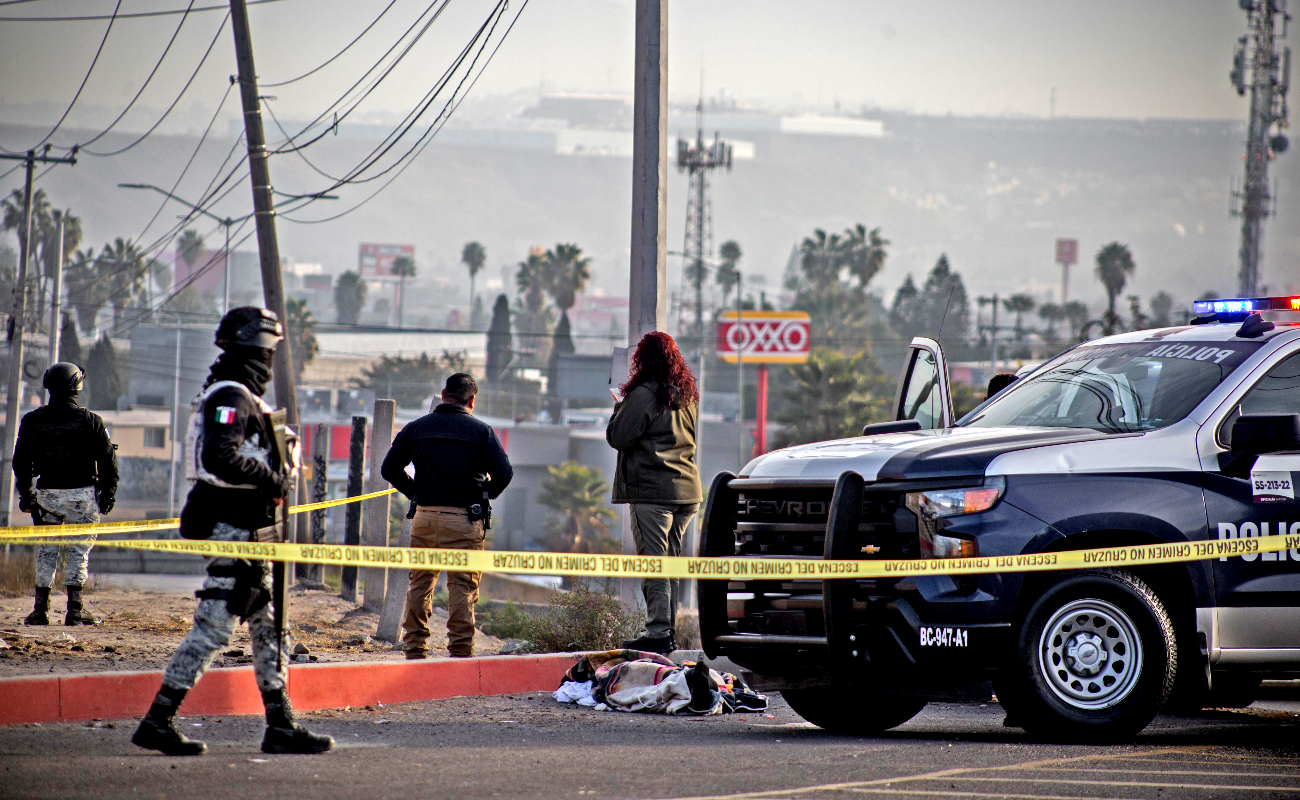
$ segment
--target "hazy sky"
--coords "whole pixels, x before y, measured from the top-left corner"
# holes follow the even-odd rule
[[[1059,116],[1241,118],[1246,104],[1228,86],[1227,74],[1235,37],[1245,32],[1245,16],[1231,0],[1098,0],[1072,4],[1024,0],[947,0],[874,2],[859,0],[673,0],[670,12],[670,90],[674,100],[690,100],[698,90],[701,63],[710,97],[722,88],[743,102],[783,108],[875,105],[927,113],[1047,115],[1051,87],[1056,87]],[[539,88],[561,91],[630,91],[632,72],[634,0],[531,0],[506,45],[474,92],[478,97]],[[106,29],[103,21],[48,23],[0,21],[0,97],[14,115],[15,105],[47,104],[22,110],[29,120],[50,123],[73,96]],[[250,9],[261,80],[272,81],[297,75],[333,54],[376,16],[388,0],[285,0]],[[118,20],[69,124],[92,126],[127,103],[157,60],[180,17]],[[403,64],[364,107],[377,114],[404,111],[418,98],[492,6],[487,0],[455,0]],[[309,80],[267,91],[282,117],[307,117],[334,99],[428,6],[427,0],[397,0],[378,25],[349,52]],[[188,77],[225,15],[220,11],[191,15],[171,54],[123,128],[137,131],[152,122],[148,111],[166,106]],[[176,115],[190,127],[220,99],[234,66],[228,26]],[[116,0],[38,0],[0,7],[0,17],[110,13]],[[122,0],[123,12],[185,7],[185,0]],[[29,143],[0,142],[10,150]]]

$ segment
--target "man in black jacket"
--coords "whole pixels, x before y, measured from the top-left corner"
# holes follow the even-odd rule
[[[101,417],[77,405],[77,396],[84,384],[84,372],[75,363],[57,362],[44,373],[43,385],[50,393],[50,403],[23,416],[19,427],[13,462],[20,511],[29,512],[35,525],[55,525],[99,522],[99,514],[113,509],[119,476],[114,445]],[[82,537],[64,538],[57,544],[40,545],[36,552],[35,610],[24,620],[27,625],[49,625],[49,599],[60,551],[65,553],[65,586],[68,598],[65,625],[95,624],[96,620],[83,606],[82,589],[88,577],[87,562],[95,538],[93,534]]]
[[[268,406],[261,398],[270,380],[275,348],[284,335],[276,315],[266,309],[244,307],[231,310],[218,325],[216,343],[223,351],[212,366],[208,380],[191,407],[191,422],[186,445],[186,477],[193,484],[181,514],[181,533],[185,538],[238,542],[254,541],[256,529],[274,524],[276,507],[284,501],[292,482],[289,465],[280,463]],[[173,718],[181,703],[219,651],[228,645],[237,622],[248,621],[256,680],[263,698],[268,723],[261,749],[268,753],[319,753],[333,748],[333,738],[311,733],[295,722],[286,691],[288,653],[274,622],[270,577],[266,562],[232,558],[210,558],[193,625],[164,671],[162,687],[131,740],[139,746],[172,755],[199,755],[207,750],[203,742],[191,741],[175,728]]]
[[[512,468],[494,429],[472,416],[477,390],[475,378],[462,372],[449,376],[441,396],[443,401],[430,413],[405,426],[396,437],[381,467],[382,477],[415,503],[411,547],[483,550],[486,526],[490,518],[490,500],[499,496],[513,478]],[[473,656],[474,605],[477,600],[480,572],[448,571],[448,648],[452,657]],[[426,658],[433,589],[439,571],[412,569],[403,619],[403,641],[407,659]],[[413,463],[415,475],[413,480],[404,470]]]

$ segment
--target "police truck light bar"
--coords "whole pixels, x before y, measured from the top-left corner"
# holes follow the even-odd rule
[[[1202,300],[1193,302],[1193,312],[1199,315],[1208,314],[1241,316],[1268,311],[1300,311],[1300,297],[1266,297],[1268,298]]]

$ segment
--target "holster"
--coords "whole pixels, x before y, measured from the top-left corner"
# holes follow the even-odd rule
[[[212,577],[235,578],[235,585],[232,589],[206,588],[195,592],[196,599],[224,600],[230,613],[244,622],[272,601],[271,593],[262,586],[264,571],[263,563],[238,560],[232,565],[215,565],[208,567],[207,572]]]

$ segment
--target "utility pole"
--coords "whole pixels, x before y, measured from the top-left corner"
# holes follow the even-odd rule
[[[990,334],[990,377],[997,372],[998,344],[997,340],[998,330],[997,317],[1000,300],[998,295],[994,293],[993,297],[978,296],[977,301],[980,306],[992,304],[992,323],[987,326],[980,326],[982,330],[987,330]]]
[[[50,366],[59,361],[59,357],[61,326],[61,302],[62,278],[65,256],[64,249],[65,215],[60,214],[58,226],[57,258],[53,284],[49,338],[49,360]]]
[[[1263,243],[1263,221],[1275,211],[1268,184],[1268,164],[1275,155],[1286,150],[1290,141],[1280,131],[1287,126],[1288,109],[1286,99],[1290,77],[1290,48],[1277,49],[1275,40],[1285,36],[1289,16],[1279,0],[1242,0],[1241,5],[1247,13],[1251,34],[1238,38],[1230,78],[1239,95],[1244,95],[1247,87],[1247,61],[1250,68],[1250,101],[1244,177],[1240,191],[1233,191],[1232,215],[1242,219],[1239,259],[1239,297],[1253,297],[1259,293]],[[1274,124],[1279,128],[1277,134],[1271,134]]]
[[[232,31],[234,39],[248,154],[265,305],[286,325],[287,320],[276,229],[272,186],[261,115],[253,50],[245,0],[230,0]],[[273,370],[277,405],[285,409],[287,424],[297,429],[299,422],[290,339],[287,335],[280,343]],[[272,566],[276,608],[283,612],[287,605],[287,587],[291,577],[282,561]],[[297,485],[284,502],[288,503],[305,494],[305,479],[300,469]],[[299,532],[305,534],[306,528],[300,523]],[[227,270],[230,255],[227,251]]]
[[[666,235],[668,0],[636,0],[631,248],[629,286],[628,351],[629,357],[645,333],[666,329]],[[638,579],[624,578],[619,581],[620,597],[625,608],[636,608],[638,594]],[[624,554],[636,554],[627,513],[622,514],[621,549]]]
[[[694,144],[682,138],[677,140],[677,171],[689,173],[689,185],[684,250],[687,255],[685,282],[693,286],[695,293],[695,334],[703,337],[703,284],[707,273],[705,259],[712,255],[711,207],[708,197],[708,175],[710,171],[724,167],[730,171],[732,159],[732,146],[720,140],[716,131],[713,142],[706,145],[703,139],[702,119],[703,111],[702,88],[696,111],[697,130]]]
[[[25,164],[23,235],[20,242],[20,255],[13,297],[12,325],[13,337],[9,342],[6,409],[6,421],[3,434],[3,451],[0,455],[0,523],[8,527],[11,523],[14,489],[12,466],[12,458],[16,440],[22,393],[23,339],[25,325],[28,265],[32,256],[33,196],[34,169],[36,162],[75,164],[76,149],[67,157],[51,157],[48,146],[40,156],[33,150],[28,150],[25,155],[0,154],[0,159],[23,160]]]

